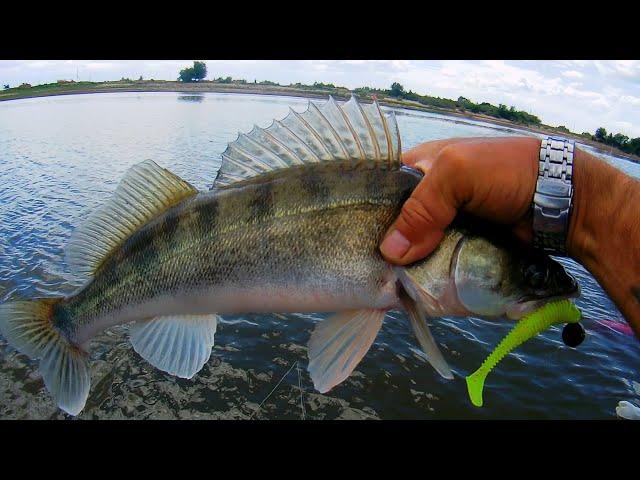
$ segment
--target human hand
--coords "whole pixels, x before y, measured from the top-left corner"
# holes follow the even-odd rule
[[[490,221],[511,226],[514,234],[524,242],[532,242],[532,222],[530,209],[535,189],[539,165],[540,139],[533,137],[500,137],[496,138],[463,138],[442,140],[424,143],[404,153],[402,159],[404,164],[423,171],[425,176],[405,203],[399,216],[389,229],[380,247],[383,255],[389,262],[404,265],[423,258],[433,251],[444,235],[444,231],[460,210]]]

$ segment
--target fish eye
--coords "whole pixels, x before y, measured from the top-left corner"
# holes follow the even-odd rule
[[[533,288],[539,288],[545,285],[548,279],[548,269],[546,265],[537,263],[533,263],[526,267],[524,274],[525,281]]]

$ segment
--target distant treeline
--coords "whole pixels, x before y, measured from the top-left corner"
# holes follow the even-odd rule
[[[477,104],[461,96],[456,100],[425,95],[420,95],[410,90],[407,93],[402,85],[396,82],[388,89],[380,89],[368,87],[360,87],[353,90],[356,95],[363,97],[371,97],[375,95],[379,98],[388,97],[416,102],[423,105],[443,109],[465,111],[482,114],[515,122],[528,125],[540,125],[541,121],[538,117],[527,112],[516,110],[514,106],[508,107],[502,104],[495,106],[486,102]],[[330,93],[335,92],[343,95],[349,94],[350,90],[330,83],[315,82],[312,86],[298,83],[288,85],[288,87],[311,90],[325,90]],[[233,84],[247,84],[247,80],[220,77],[212,81],[216,83]],[[275,82],[254,80],[254,84],[260,85],[283,86]]]
[[[601,127],[596,130],[595,135],[591,135],[586,132],[581,135],[585,136],[589,136],[592,140],[611,146],[615,147],[627,153],[640,156],[640,137],[631,139],[626,135],[619,133],[613,135],[607,132],[605,128]]]
[[[375,89],[368,87],[357,88],[353,91],[358,94],[367,95],[375,94],[388,96],[417,102],[423,105],[452,110],[469,111],[473,113],[486,115],[528,125],[537,125],[541,124],[541,120],[536,116],[523,111],[516,110],[514,106],[508,107],[502,104],[497,107],[489,103],[485,102],[477,104],[462,96],[455,100],[444,98],[425,95],[420,95],[410,90],[407,93],[402,85],[396,82],[392,84],[390,89],[386,90],[379,89]]]

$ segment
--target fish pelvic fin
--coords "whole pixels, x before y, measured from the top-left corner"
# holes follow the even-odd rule
[[[78,415],[85,405],[90,387],[90,369],[88,363],[88,354],[79,347],[71,342],[53,325],[54,306],[60,299],[37,299],[29,301],[13,301],[0,305],[0,333],[16,349],[34,359],[40,359],[39,369],[47,389],[51,394],[59,408],[74,416]]]
[[[130,168],[120,182],[113,195],[103,206],[89,216],[85,223],[75,230],[66,249],[67,262],[79,281],[86,281],[96,272],[108,256],[136,231],[151,220],[185,199],[197,194],[197,189],[177,176],[150,160],[146,160]]]
[[[153,366],[172,375],[189,379],[202,369],[210,357],[213,345],[218,319],[218,315],[196,315],[164,316],[136,322],[130,327],[130,339],[135,351]]]
[[[372,309],[343,311],[333,315],[327,319],[318,323],[311,336],[308,346],[309,363],[307,368],[316,389],[323,394],[346,379],[352,372],[371,347],[380,329],[386,312],[382,310]]]
[[[320,107],[309,101],[307,111],[299,113],[291,109],[288,115],[280,121],[275,121],[265,129],[255,126],[249,134],[240,133],[237,139],[229,144],[222,155],[222,162],[212,188],[220,188],[279,170],[302,165],[316,163],[339,162],[353,166],[365,165],[391,169],[400,168],[401,146],[400,136],[394,113],[385,116],[377,103],[361,104],[353,95],[348,102],[339,105],[332,97]]]
[[[408,315],[413,331],[420,346],[426,356],[428,361],[439,374],[444,378],[450,380],[454,378],[451,370],[438,345],[427,323],[427,316],[424,306],[418,301],[414,300],[404,288],[400,288],[400,299]]]

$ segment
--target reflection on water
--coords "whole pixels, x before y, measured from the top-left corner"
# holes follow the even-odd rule
[[[301,418],[300,387],[307,418],[613,418],[619,400],[640,403],[632,384],[639,381],[640,343],[617,328],[604,328],[595,320],[622,321],[620,313],[587,271],[571,260],[559,259],[581,283],[582,296],[577,303],[584,313],[588,338],[576,351],[563,345],[560,328],[552,328],[505,359],[487,380],[484,408],[474,408],[468,400],[463,377],[474,371],[512,325],[506,322],[493,322],[472,318],[446,318],[432,321],[435,335],[457,378],[449,383],[434,373],[417,347],[404,313],[392,312],[372,348],[352,377],[324,396],[315,392],[306,371],[306,343],[316,322],[326,315],[310,314],[228,316],[220,326],[212,359],[193,380],[176,379],[154,369],[132,352],[124,325],[103,334],[92,343],[92,391],[82,418],[251,418]],[[201,189],[210,187],[227,143],[256,125],[263,127],[286,115],[290,106],[300,112],[307,103],[304,99],[223,94],[115,93],[31,99],[0,103],[0,302],[17,295],[26,297],[60,295],[71,291],[62,251],[72,231],[111,194],[125,171],[134,164],[149,157]],[[0,418],[64,418],[53,405],[38,376],[36,363],[17,353],[0,338]],[[522,135],[519,130],[433,114],[402,112],[397,117],[405,150],[423,141],[458,136]],[[631,174],[640,177],[640,165],[608,156],[604,158]],[[300,376],[294,367],[273,394],[259,406],[296,361],[303,367]]]
[[[180,95],[177,97],[179,101],[193,102],[200,103],[204,101],[204,95],[202,94],[195,94],[193,95]]]

